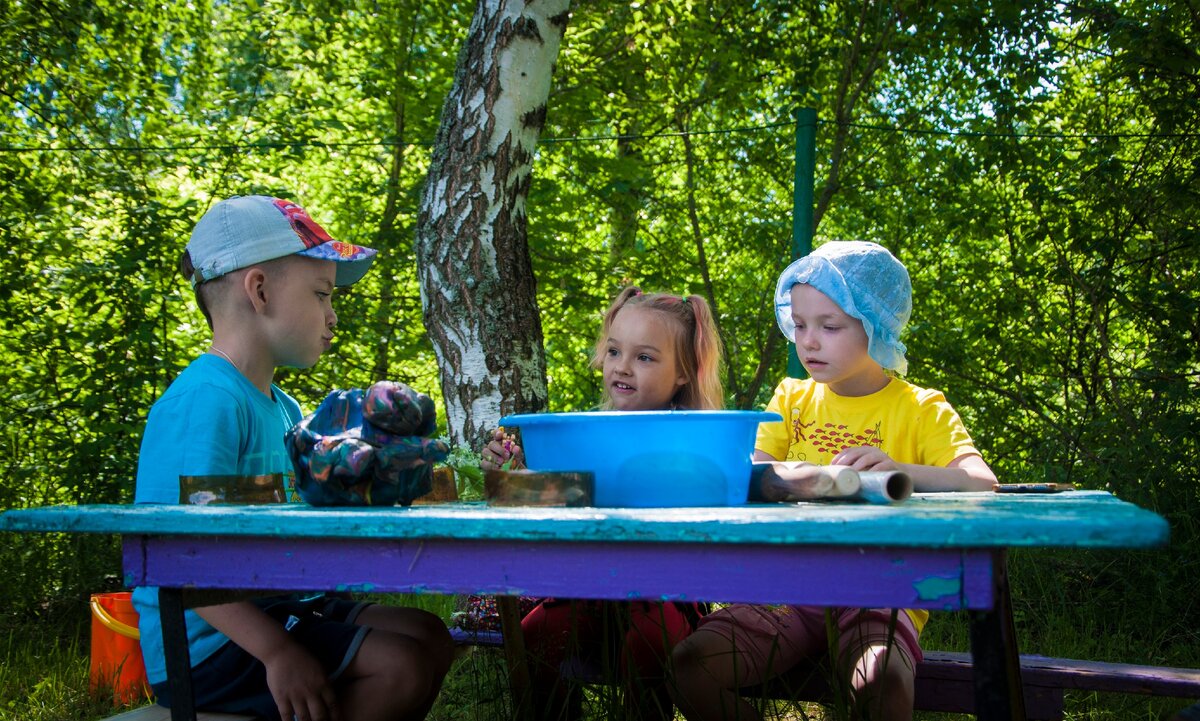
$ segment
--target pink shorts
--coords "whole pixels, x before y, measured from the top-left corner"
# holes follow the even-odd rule
[[[743,659],[744,684],[757,683],[786,672],[801,662],[827,656],[831,647],[826,626],[826,610],[831,614],[836,626],[837,642],[832,645],[844,654],[870,646],[887,646],[891,648],[890,662],[901,662],[911,669],[924,657],[918,642],[919,635],[909,615],[904,610],[811,607],[807,606],[769,606],[734,604],[718,610],[700,619],[697,631],[716,633],[727,639]]]

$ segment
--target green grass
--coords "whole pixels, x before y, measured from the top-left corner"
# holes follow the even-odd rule
[[[43,622],[0,631],[0,641],[3,645],[3,663],[0,667],[0,721],[88,721],[111,715],[112,702],[93,697],[88,688],[89,659],[87,646],[89,638],[86,626],[79,620],[47,619]]]

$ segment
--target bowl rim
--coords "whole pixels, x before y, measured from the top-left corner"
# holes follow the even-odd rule
[[[586,420],[595,422],[613,419],[641,419],[670,418],[674,420],[726,420],[751,421],[756,423],[771,422],[782,422],[781,414],[771,411],[735,410],[676,410],[630,411],[599,410],[516,414],[502,417],[498,423],[502,426],[513,426],[547,424],[561,425],[580,420]]]

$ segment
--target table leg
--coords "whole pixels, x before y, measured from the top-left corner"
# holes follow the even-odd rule
[[[1025,721],[1026,717],[1018,651],[1012,615],[1005,552],[1001,550],[993,553],[993,577],[995,606],[989,610],[969,611],[971,644],[974,670],[975,700],[976,716],[979,721]]]
[[[529,667],[522,631],[519,598],[514,596],[496,596],[497,611],[500,618],[502,634],[513,704],[514,718],[518,721],[532,721],[534,714]]]
[[[196,721],[196,714],[190,667],[190,659],[188,647],[182,588],[159,588],[160,615],[165,658],[171,702],[171,721]]]

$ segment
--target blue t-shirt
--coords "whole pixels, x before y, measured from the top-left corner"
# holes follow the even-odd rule
[[[194,360],[175,380],[150,410],[140,449],[135,499],[136,503],[180,503],[180,477],[195,476],[250,476],[281,475],[289,491],[294,471],[284,443],[285,433],[303,417],[298,403],[274,385],[271,398],[263,394],[228,361],[206,353]],[[153,685],[167,679],[156,587],[140,587],[133,590],[133,603],[139,615],[139,630],[148,679]],[[190,610],[185,612],[191,665],[196,666],[230,640]]]

